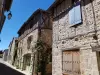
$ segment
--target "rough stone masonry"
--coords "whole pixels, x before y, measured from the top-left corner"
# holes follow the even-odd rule
[[[53,22],[53,35],[52,56],[53,59],[52,64],[52,75],[64,75],[63,72],[63,60],[62,56],[63,56],[62,52],[65,51],[69,51],[77,49],[79,49],[80,57],[80,72],[79,74],[75,74],[71,73],[67,75],[100,75],[99,74],[99,66],[97,59],[99,59],[100,61],[100,58],[96,56],[99,52],[93,50],[92,47],[96,46],[100,44],[100,0],[80,0],[81,4],[81,11],[82,19],[82,23],[74,26],[70,25],[69,20],[69,12],[72,5],[73,7],[71,0],[56,0],[55,2],[49,9],[53,14],[54,21]],[[64,74],[66,75],[68,74]],[[77,15],[78,17],[78,14]],[[97,38],[99,39],[96,39]]]

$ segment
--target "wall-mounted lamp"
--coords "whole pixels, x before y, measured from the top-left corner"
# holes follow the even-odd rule
[[[10,20],[12,16],[11,10],[8,15],[8,20]]]

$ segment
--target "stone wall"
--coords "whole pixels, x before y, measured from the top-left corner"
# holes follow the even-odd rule
[[[7,61],[8,51],[8,49],[6,49],[5,51],[4,49],[3,56],[4,57],[2,57],[4,61]]]
[[[22,48],[22,54],[21,52],[22,56],[28,53],[31,53],[32,52],[31,48],[32,50],[32,46],[33,48],[38,38],[38,29],[37,29],[33,31],[26,36],[26,37],[19,41],[18,48]],[[32,36],[31,46],[30,49],[27,49],[27,44],[28,46],[27,42],[28,38],[29,37]]]
[[[16,41],[15,43],[16,38],[13,38],[12,41],[9,46],[8,53],[7,61],[11,64],[13,63],[14,56],[15,50],[15,45]]]
[[[23,65],[24,56],[28,54],[32,55],[31,56],[30,67],[29,66],[30,71],[29,69],[27,73],[30,75],[31,71],[32,71],[33,59],[33,53],[31,52],[35,49],[33,49],[38,38],[38,29],[35,30],[30,33],[24,38],[21,40],[19,40],[18,47],[18,53],[17,51],[19,63],[19,67],[23,70],[24,64]],[[30,45],[30,49],[27,49],[27,44],[28,46],[27,42],[28,38],[29,37],[32,36],[32,40]]]
[[[44,42],[48,44],[48,46],[50,46],[51,48],[52,44],[52,30],[50,29],[42,29],[41,32],[41,38]]]
[[[99,75],[97,59],[96,52],[92,50],[91,45],[93,46],[97,45],[97,39],[96,41],[93,37],[96,33],[97,34],[99,39],[98,38],[98,42],[100,38],[100,31],[99,27],[100,19],[99,21],[100,15],[99,16],[100,10],[99,11],[100,6],[100,0],[92,0],[93,6],[93,8],[91,3],[90,0],[82,0],[81,2],[82,16],[82,20],[83,20],[82,24],[78,25],[79,26],[74,26],[72,27],[69,23],[69,16],[68,11],[60,15],[58,16],[60,17],[56,17],[54,18],[53,27],[53,43],[52,47],[53,61],[52,69],[53,69],[52,75],[62,75],[62,51],[64,50],[68,50],[79,49],[80,51],[80,63],[81,75]],[[98,30],[97,33],[94,31],[97,30]],[[67,6],[70,7],[70,6],[71,5]]]

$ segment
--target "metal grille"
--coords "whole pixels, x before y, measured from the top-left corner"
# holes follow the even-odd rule
[[[64,51],[63,54],[63,75],[80,75],[80,57],[79,59],[80,55],[79,51]]]

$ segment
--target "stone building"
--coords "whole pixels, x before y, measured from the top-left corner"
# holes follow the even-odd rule
[[[17,37],[14,37],[10,43],[9,46],[7,59],[8,63],[12,64],[13,66],[14,64],[15,56],[17,45]]]
[[[8,49],[5,49],[3,52],[3,60],[6,61],[7,61],[8,51]]]
[[[48,11],[52,14],[53,18],[53,37],[52,54],[52,75],[100,75],[99,73],[100,69],[99,65],[100,61],[100,25],[100,0],[55,0],[55,2],[49,7],[47,11]]]
[[[36,65],[35,66],[37,57],[36,50],[34,48],[36,44],[37,41],[41,38],[45,43],[49,45],[49,46],[52,51],[51,47],[52,39],[51,40],[52,36],[52,28],[51,24],[52,26],[51,22],[48,12],[45,11],[41,9],[37,9],[30,17],[22,26],[19,30],[18,33],[19,37],[18,38],[18,43],[17,58],[17,65],[19,69],[20,67],[20,69],[25,71],[29,74],[27,75],[31,75],[35,72],[35,68],[34,68]],[[51,67],[50,64],[49,66]]]

